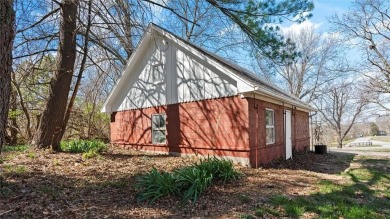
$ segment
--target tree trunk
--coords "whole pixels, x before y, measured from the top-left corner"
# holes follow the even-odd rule
[[[7,119],[8,117],[9,101],[11,85],[12,59],[12,53],[14,36],[15,14],[13,8],[13,0],[2,0],[0,3],[0,154],[5,139]]]
[[[342,148],[343,136],[342,138],[341,130],[339,130],[338,133],[337,141],[338,143],[338,148]]]
[[[80,86],[83,75],[85,68],[88,52],[89,33],[91,28],[92,16],[91,17],[92,9],[92,0],[89,0],[88,5],[88,18],[84,39],[83,56],[80,67],[79,73],[78,73],[76,82],[66,111],[65,113],[64,120],[59,138],[60,138],[61,140],[65,133],[67,124],[69,120],[73,107],[77,94],[78,90]]]
[[[33,140],[32,144],[40,148],[50,148],[55,151],[59,151],[60,149],[59,145],[61,140],[61,134],[64,121],[64,116],[66,111],[69,93],[73,75],[76,55],[76,24],[78,4],[78,0],[63,0],[61,4],[60,38],[56,61],[56,69],[55,74],[50,83],[49,97],[44,110],[40,119],[39,125]]]
[[[18,141],[18,130],[19,128],[17,122],[17,115],[12,115],[9,119],[8,123],[9,123],[10,136],[9,143],[11,145],[16,145]],[[9,105],[9,109],[11,109],[11,111],[16,112],[17,110],[17,94],[15,90],[11,88],[10,99]]]

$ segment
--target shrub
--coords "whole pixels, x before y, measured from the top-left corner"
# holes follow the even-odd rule
[[[174,195],[178,194],[178,187],[176,183],[176,179],[174,175],[170,173],[164,171],[160,172],[155,168],[154,168],[146,174],[138,178],[136,185],[136,189],[139,191],[137,197],[137,201],[142,201],[149,200],[149,203],[151,203],[158,199],[158,198],[172,194]]]
[[[90,153],[90,151],[94,151],[96,153],[100,153],[106,150],[107,150],[107,145],[103,142],[94,140],[90,141],[86,140],[73,140],[71,141],[65,141],[61,142],[60,146],[62,151],[66,152],[75,153]]]
[[[137,182],[136,187],[138,190],[138,200],[141,201],[150,200],[150,204],[159,198],[168,195],[172,195],[181,196],[184,201],[192,200],[195,204],[199,197],[213,182],[221,180],[223,183],[237,179],[242,175],[235,170],[231,161],[221,160],[215,158],[200,160],[200,163],[190,166],[178,169],[171,173],[164,172],[159,172],[154,168],[147,174],[140,177]]]
[[[213,178],[217,180],[222,180],[223,184],[229,181],[238,179],[241,175],[240,173],[235,170],[232,162],[228,160],[222,160],[215,157],[212,158],[208,158],[203,160],[201,160],[199,164],[196,164],[196,168],[204,170],[213,175]]]

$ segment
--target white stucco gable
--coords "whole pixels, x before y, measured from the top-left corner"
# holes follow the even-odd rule
[[[113,112],[134,109],[138,109],[157,106],[216,98],[232,96],[243,94],[243,96],[254,93],[273,98],[311,110],[311,107],[267,83],[262,81],[238,66],[230,63],[223,59],[196,46],[153,24],[150,24],[133,55],[130,58],[124,72],[106,101],[101,112]]]

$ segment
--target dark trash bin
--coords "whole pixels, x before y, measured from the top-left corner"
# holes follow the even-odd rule
[[[315,153],[318,154],[323,154],[327,153],[327,145],[315,145]]]

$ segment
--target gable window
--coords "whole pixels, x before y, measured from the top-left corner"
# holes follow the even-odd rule
[[[164,82],[164,68],[163,64],[159,63],[161,64],[156,64],[152,66],[152,76],[153,82],[154,84],[158,84]]]
[[[266,109],[265,115],[266,125],[266,144],[271,144],[275,143],[275,133],[274,116],[274,110],[270,109]]]
[[[152,115],[152,143],[155,144],[165,144],[166,142],[166,115],[164,114],[156,114]]]

